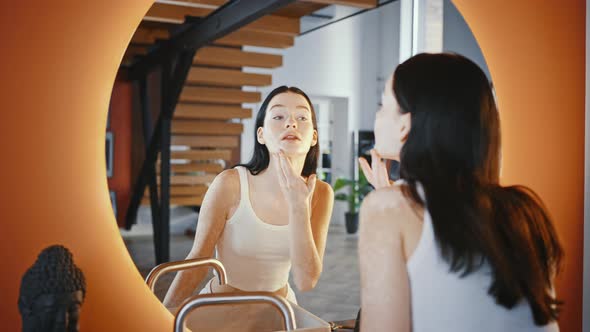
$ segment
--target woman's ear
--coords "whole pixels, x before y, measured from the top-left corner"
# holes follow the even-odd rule
[[[411,114],[412,113],[408,112],[407,113],[401,114],[400,119],[401,126],[400,127],[400,142],[405,143],[408,138],[411,128]]]
[[[264,145],[265,143],[263,136],[263,127],[258,127],[257,132],[257,139],[258,143]]]
[[[311,145],[311,147],[315,146],[317,144],[318,140],[318,134],[317,130],[314,129],[313,134]]]

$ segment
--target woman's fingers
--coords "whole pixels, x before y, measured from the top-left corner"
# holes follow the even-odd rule
[[[285,182],[287,186],[287,188],[290,188],[292,183],[293,183],[292,172],[292,168],[290,164],[287,159],[282,152],[278,152],[279,162],[279,168]]]
[[[279,151],[279,156],[283,162],[283,170],[286,176],[291,178],[292,179],[298,178],[299,176],[300,175],[296,174],[291,163],[291,162],[285,155],[282,151]]]
[[[381,163],[381,158],[377,151],[375,149],[371,149],[370,152],[372,161],[371,162],[372,167],[373,171],[374,171],[379,168],[379,163]]]
[[[364,157],[360,157],[359,159],[359,163],[364,174],[369,183],[371,183],[374,187],[375,185],[373,182],[373,172],[370,165]]]
[[[371,157],[371,163],[373,175],[373,180],[372,185],[376,188],[381,188],[382,183],[381,182],[379,176],[381,175],[379,172],[379,162],[381,161],[380,157],[375,149],[371,149],[370,151]]]
[[[386,165],[383,161],[381,157],[375,149],[372,149],[371,151],[372,163],[371,161],[372,168],[371,166],[372,172],[372,178],[373,182],[369,182],[376,188],[388,187],[390,184],[388,171]]]
[[[287,180],[284,173],[281,159],[279,155],[275,153],[272,153],[271,155],[273,159],[274,159],[278,166],[278,172],[277,170],[279,181],[279,183],[282,188],[287,188],[288,184]]]
[[[383,182],[382,185],[385,186],[389,186],[390,184],[389,173],[385,162],[381,161],[380,166],[380,178]]]
[[[272,155],[278,166],[277,169],[279,179],[281,187],[289,203],[294,202],[303,202],[306,200],[310,202],[316,183],[317,178],[316,175],[311,175],[305,180],[299,175],[295,175],[295,172],[289,159],[281,152],[277,153],[273,153]]]
[[[380,188],[388,185],[389,181],[386,167],[381,157],[375,149],[370,152],[372,152],[372,156],[373,172],[374,178]]]

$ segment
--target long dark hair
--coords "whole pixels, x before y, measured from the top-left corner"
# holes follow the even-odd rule
[[[303,91],[296,87],[279,86],[269,93],[263,102],[257,114],[254,132],[254,151],[250,161],[244,164],[239,164],[235,166],[242,166],[248,169],[252,175],[257,175],[268,167],[270,159],[269,152],[266,145],[260,144],[257,139],[257,129],[264,126],[264,121],[267,111],[268,105],[274,96],[283,93],[294,93],[303,96],[309,104],[311,113],[313,127],[317,132],[317,122],[314,108],[308,96]],[[319,138],[318,142],[308,151],[302,171],[301,175],[307,177],[313,174],[316,174],[319,154]]]
[[[499,183],[500,153],[500,131],[499,116],[490,85],[483,71],[473,62],[462,56],[454,54],[418,54],[398,66],[393,76],[393,93],[400,106],[400,113],[411,113],[411,128],[407,139],[400,153],[400,176],[409,184],[404,190],[405,196],[424,207],[425,202],[418,195],[417,182],[423,186],[428,210],[431,215],[437,242],[443,256],[449,263],[451,271],[467,275],[478,269],[487,261],[492,268],[493,280],[487,292],[503,307],[512,308],[523,298],[529,302],[536,325],[543,325],[557,319],[561,304],[552,293],[552,279],[560,270],[563,252],[548,212],[540,198],[531,190],[522,186],[503,187]]]

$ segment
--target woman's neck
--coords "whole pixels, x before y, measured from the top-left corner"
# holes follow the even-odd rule
[[[286,157],[290,162],[295,174],[301,175],[305,163],[306,155],[300,156],[290,156],[292,157],[286,156]],[[262,173],[259,175],[269,175],[274,176],[277,174],[279,174],[278,171],[281,171],[278,159],[271,156],[268,168]],[[287,166],[289,165],[284,165]]]

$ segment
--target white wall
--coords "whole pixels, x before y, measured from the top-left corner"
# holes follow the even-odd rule
[[[444,0],[415,0],[412,4],[412,35],[413,39],[412,44],[412,49],[414,54],[426,52],[429,53],[435,53],[442,52],[443,48]]]
[[[377,33],[380,50],[377,54],[379,66],[377,68],[377,80],[375,88],[375,102],[379,104],[385,83],[388,77],[393,71],[400,61],[400,21],[401,1],[397,1],[382,7],[379,11],[379,24]],[[367,112],[365,120],[362,129],[373,129],[373,125],[375,112]]]
[[[483,69],[490,81],[491,79],[487,65],[477,42],[470,29],[462,16],[451,2],[451,0],[444,0],[443,15],[444,22],[443,27],[443,50],[458,53],[465,56],[473,61]]]

